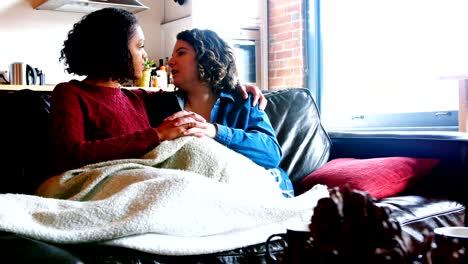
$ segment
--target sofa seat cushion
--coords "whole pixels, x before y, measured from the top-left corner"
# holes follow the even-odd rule
[[[0,232],[0,247],[2,250],[2,258],[5,260],[9,260],[10,263],[37,263],[60,264],[83,264],[82,260],[73,255],[69,252],[59,247],[49,244],[45,242],[10,233],[6,232]]]
[[[423,234],[426,232],[432,232],[436,227],[457,226],[464,226],[465,210],[465,206],[458,202],[444,199],[436,199],[413,195],[409,195],[407,196],[390,197],[378,200],[377,205],[388,209],[390,213],[390,218],[399,222],[404,232],[408,234],[412,241],[419,243],[424,240]]]
[[[153,263],[157,264],[162,263],[262,263],[267,263],[265,243],[261,243],[220,253],[203,255],[185,256],[166,256],[158,255],[142,252],[136,250],[116,247],[93,243],[85,244],[70,244],[66,245],[54,244],[70,252],[81,259],[86,263]],[[415,243],[421,243],[424,239],[423,235],[425,230],[432,231],[434,228],[448,226],[463,226],[464,220],[464,206],[459,203],[451,201],[425,198],[420,196],[401,196],[378,200],[377,205],[389,209],[390,218],[399,222],[402,227],[403,232],[409,235],[410,242]],[[283,240],[276,240],[271,243],[270,251],[276,256],[284,255],[285,243]]]
[[[162,255],[158,255],[127,248],[123,248],[94,243],[86,243],[82,244],[52,244],[63,249],[80,258],[85,263],[142,263],[165,264],[194,263],[202,264],[217,263],[229,264],[242,263],[267,263],[267,253],[265,243],[261,243],[231,250],[212,254],[180,256]],[[286,246],[286,242],[280,239],[271,241],[270,246],[270,252],[277,257],[284,254]]]

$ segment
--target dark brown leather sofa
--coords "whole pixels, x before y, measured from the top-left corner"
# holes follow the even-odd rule
[[[468,154],[468,137],[461,134],[427,133],[382,133],[328,132],[322,127],[316,105],[307,89],[299,88],[265,92],[269,102],[266,110],[275,129],[284,154],[281,167],[288,172],[294,184],[330,160],[342,157],[355,158],[365,158],[402,156],[440,159],[440,163],[422,180],[396,196],[379,200],[378,204],[390,209],[390,217],[397,220],[414,241],[422,241],[424,232],[440,226],[463,226],[467,198]],[[47,161],[48,138],[46,128],[49,107],[50,93],[26,90],[12,92],[0,90],[0,153],[2,163],[0,193],[33,193],[38,184],[55,172]],[[187,256],[161,256],[124,248],[109,247],[97,243],[79,244],[53,244],[3,232],[0,236],[0,246],[4,258],[15,259],[14,263],[266,263],[266,252],[264,244],[252,245],[230,251],[207,255]],[[280,254],[284,249],[285,243],[279,239],[273,245],[270,251]]]

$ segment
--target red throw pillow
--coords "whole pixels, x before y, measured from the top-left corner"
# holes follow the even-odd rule
[[[384,158],[361,159],[349,158],[341,158],[332,160],[307,176],[298,184],[297,189],[298,194],[305,192],[317,184],[324,184],[331,188],[332,187],[342,186],[347,183],[350,188],[366,191],[375,198],[383,198],[391,196],[403,191],[406,187],[417,179],[427,174],[439,161],[438,159],[402,157],[388,157]]]

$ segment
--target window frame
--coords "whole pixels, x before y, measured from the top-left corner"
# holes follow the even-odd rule
[[[393,113],[383,114],[375,114],[363,113],[358,115],[345,117],[339,120],[341,126],[330,126],[329,128],[333,130],[374,131],[459,131],[459,113],[458,109],[451,109],[442,111]],[[323,88],[323,56],[322,47],[321,8],[321,0],[306,0],[306,13],[305,17],[306,21],[306,57],[307,65],[306,69],[307,77],[307,87],[311,90],[320,112],[324,111],[322,98]],[[323,119],[326,128],[328,123]]]

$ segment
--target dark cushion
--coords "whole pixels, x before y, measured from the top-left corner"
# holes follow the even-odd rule
[[[264,93],[268,101],[265,111],[269,117],[277,136],[278,141],[283,150],[283,156],[280,167],[287,172],[291,180],[294,185],[301,181],[303,178],[320,167],[327,162],[330,154],[331,142],[326,132],[321,123],[319,112],[311,93],[310,90],[302,88],[292,88],[287,90],[265,91]]]

